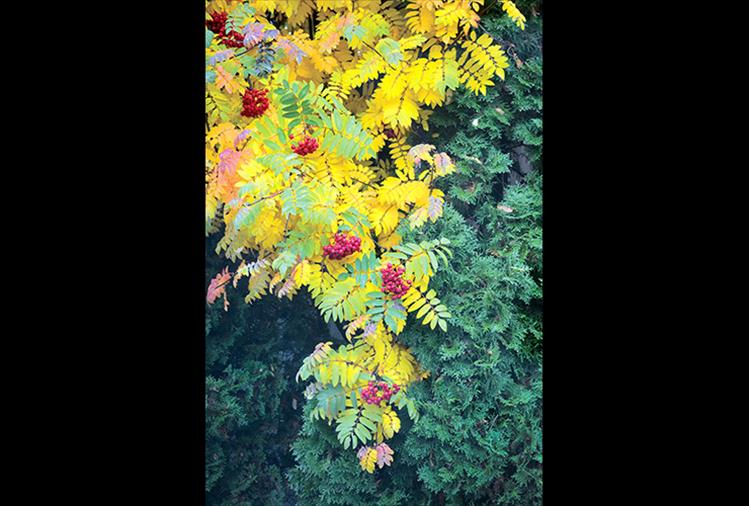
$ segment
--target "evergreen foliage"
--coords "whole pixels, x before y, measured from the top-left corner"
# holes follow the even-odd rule
[[[541,90],[540,19],[529,19],[524,35],[513,39],[506,20],[487,15],[482,21],[495,38],[513,44],[522,63],[509,71],[504,87],[490,88],[485,97],[462,92],[456,93],[452,103],[435,112],[430,121],[439,144],[455,156],[458,170],[441,184],[449,198],[442,219],[414,232],[402,228],[404,240],[417,242],[442,237],[449,239],[453,256],[448,267],[434,275],[433,285],[453,315],[447,336],[418,325],[408,325],[400,337],[432,377],[414,386],[412,392],[421,416],[417,424],[407,424],[390,445],[403,457],[391,468],[378,471],[374,477],[361,476],[356,460],[337,447],[333,428],[308,419],[293,446],[298,465],[289,472],[290,483],[299,496],[299,504],[424,504],[477,505],[540,504],[542,500],[542,207]],[[534,166],[530,173],[519,166],[527,161]]]
[[[457,174],[441,184],[453,205],[467,216],[471,215],[480,204],[489,201],[493,192],[496,199],[501,199],[503,190],[509,183],[520,182],[522,175],[541,163],[542,153],[542,89],[541,18],[531,18],[525,31],[518,33],[506,17],[486,16],[481,22],[503,46],[507,47],[513,66],[508,70],[507,79],[496,86],[488,89],[485,96],[477,96],[462,90],[455,91],[450,104],[436,111],[430,118],[431,140],[452,155],[458,169]],[[421,132],[424,138],[429,132]]]
[[[294,441],[292,450],[297,462],[296,466],[288,472],[289,485],[297,495],[297,505],[332,505],[367,506],[375,504],[379,506],[395,506],[414,503],[415,496],[413,492],[419,490],[412,467],[403,463],[401,459],[395,459],[392,466],[381,469],[374,474],[363,473],[355,455],[341,447],[337,439],[334,427],[324,422],[310,420],[309,416],[305,416],[303,426],[298,438]],[[388,442],[392,445],[400,447],[403,436],[398,435]],[[404,428],[412,424],[404,418]],[[305,415],[309,412],[309,406],[305,406]]]
[[[403,339],[423,365],[433,373],[432,379],[416,387],[413,394],[423,417],[406,434],[402,457],[415,466],[420,480],[428,491],[444,495],[447,504],[539,504],[541,500],[542,365],[541,356],[540,280],[533,275],[541,268],[532,262],[540,251],[538,224],[518,230],[497,227],[505,240],[484,240],[484,235],[449,206],[440,233],[461,245],[455,249],[458,267],[434,280],[442,289],[443,297],[453,310],[453,327],[448,339],[435,339],[434,335],[419,328],[408,328]],[[540,178],[535,176],[528,186],[511,189],[501,205],[522,205],[529,222],[540,213]]]
[[[212,506],[260,506],[289,504],[291,496],[282,473],[294,463],[289,446],[299,428],[303,399],[301,386],[294,381],[295,370],[311,344],[328,332],[311,302],[300,296],[293,301],[265,298],[252,306],[242,303],[242,295],[235,290],[228,293],[231,305],[226,313],[220,305],[208,306],[206,312],[206,503]],[[212,277],[221,267],[217,258],[207,264],[206,278]],[[293,319],[286,318],[286,314],[295,314]]]

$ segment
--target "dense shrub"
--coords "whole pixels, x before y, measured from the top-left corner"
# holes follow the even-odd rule
[[[457,92],[452,102],[431,117],[433,141],[453,155],[460,170],[442,182],[448,198],[443,219],[416,232],[403,230],[405,241],[448,237],[454,256],[448,268],[436,274],[433,283],[453,315],[447,336],[410,323],[401,336],[423,366],[432,372],[431,378],[412,388],[422,417],[415,425],[408,423],[390,445],[401,452],[402,460],[370,477],[360,472],[357,460],[337,446],[334,431],[323,423],[307,421],[293,446],[298,465],[289,474],[290,482],[299,495],[299,504],[476,504],[541,504],[542,487],[542,259],[542,211],[541,88],[540,19],[529,20],[526,32],[517,37],[503,20],[487,16],[483,22],[492,35],[514,49],[518,61],[504,84],[488,90],[485,98]]]
[[[418,469],[418,475],[427,490],[444,495],[447,504],[539,504],[541,497],[541,368],[540,357],[541,325],[539,308],[535,306],[541,294],[531,266],[518,250],[533,250],[534,230],[516,235],[505,228],[505,246],[494,250],[495,241],[487,240],[456,211],[448,209],[440,233],[462,246],[454,250],[460,258],[459,266],[435,280],[444,292],[443,300],[453,308],[452,330],[448,339],[435,339],[434,334],[417,327],[406,331],[403,340],[433,374],[432,379],[419,385],[414,393],[423,417],[406,434],[403,457]],[[531,204],[521,211],[533,215],[538,213],[538,183],[509,192],[503,204],[518,210],[518,204]]]
[[[395,459],[390,467],[386,467],[371,474],[363,472],[356,455],[343,449],[338,443],[333,426],[320,421],[309,420],[309,409],[305,409],[305,417],[302,430],[293,444],[293,452],[298,464],[288,472],[289,484],[298,496],[297,500],[299,505],[341,505],[362,506],[375,504],[379,506],[395,506],[407,504],[420,504],[414,500],[421,496],[413,469],[400,459]],[[399,434],[388,442],[394,446],[401,447],[403,437]],[[411,423],[404,416],[403,427],[407,431]]]
[[[259,506],[289,504],[289,493],[283,474],[294,462],[289,447],[301,424],[302,389],[293,379],[303,355],[307,355],[310,345],[327,336],[327,331],[317,312],[308,299],[299,297],[293,301],[265,298],[251,306],[244,303],[241,294],[229,291],[230,307],[225,313],[220,303],[206,308],[206,500],[211,506]],[[219,262],[207,266],[207,279],[219,270]]]

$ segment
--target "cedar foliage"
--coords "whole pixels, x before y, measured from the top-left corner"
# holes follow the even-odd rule
[[[474,505],[540,504],[542,500],[542,239],[541,50],[540,45],[541,19],[529,18],[524,35],[515,37],[502,19],[487,15],[482,21],[494,37],[512,43],[522,64],[515,64],[502,89],[489,90],[484,98],[458,92],[453,102],[434,113],[430,121],[442,144],[455,154],[458,171],[443,182],[448,199],[442,219],[417,231],[404,231],[405,241],[448,237],[454,254],[449,267],[438,273],[432,281],[453,314],[448,336],[426,331],[420,326],[408,326],[400,338],[432,376],[411,390],[422,417],[390,443],[402,457],[389,469],[380,471],[373,477],[357,475],[357,461],[335,447],[334,431],[325,425],[307,421],[293,445],[297,466],[289,472],[290,484],[299,496],[299,504],[424,504]],[[532,173],[522,177],[517,147],[533,165]]]
[[[291,301],[266,298],[253,307],[242,303],[242,295],[232,290],[228,294],[231,305],[226,313],[220,305],[207,306],[206,317],[206,504],[213,506],[269,506],[289,504],[291,494],[285,482],[284,471],[294,463],[289,447],[299,428],[302,401],[301,388],[293,379],[298,365],[311,343],[328,333],[314,307],[302,298]],[[209,257],[206,274],[208,279],[220,270],[221,264]],[[293,409],[294,399],[298,404],[298,410]],[[215,241],[209,241],[209,247],[215,247]],[[285,318],[293,312],[295,318]]]

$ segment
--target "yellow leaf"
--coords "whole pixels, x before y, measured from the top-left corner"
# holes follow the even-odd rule
[[[321,364],[319,367],[319,372],[320,382],[324,384],[329,383],[331,379],[330,372],[330,371],[327,365]]]
[[[427,302],[426,299],[420,298],[422,299],[418,299],[416,303],[409,307],[408,312],[412,312],[415,311],[420,308]],[[413,292],[417,293],[419,292],[415,291]]]
[[[429,304],[426,304],[419,310],[416,316],[417,319],[421,318],[431,307]]]
[[[523,30],[524,30],[526,18],[518,9],[514,3],[514,2],[507,0],[502,0],[503,2],[502,9],[507,12],[511,19]]]
[[[386,342],[376,334],[375,337],[371,343],[375,351],[374,360],[374,364],[381,364],[390,348],[389,343]]]
[[[401,424],[400,420],[397,415],[388,405],[383,413],[382,419],[383,433],[387,438],[391,438],[400,430]]]
[[[436,315],[434,311],[433,310],[429,312],[429,313],[424,319],[422,322],[423,325],[427,325],[428,324],[434,319]]]
[[[238,183],[237,182],[237,186],[242,186],[248,182],[253,180],[257,175],[267,170],[253,158],[245,161],[239,165],[237,173],[243,181]]]
[[[382,107],[383,118],[385,122],[394,127],[406,128],[410,127],[411,123],[419,117],[419,108],[413,92],[409,91],[397,98],[390,99],[383,102]]]
[[[358,377],[359,372],[359,368],[358,368],[354,366],[349,366],[347,370],[347,384],[350,386],[354,386]]]
[[[370,448],[365,451],[364,455],[360,459],[360,464],[362,469],[370,473],[374,473],[375,466],[377,459],[377,451]]]
[[[310,274],[310,265],[308,260],[305,260],[297,266],[294,272],[294,281],[297,287],[301,287],[309,282]]]
[[[401,243],[402,237],[396,231],[386,236],[378,238],[378,243],[381,248],[388,250],[397,245]]]

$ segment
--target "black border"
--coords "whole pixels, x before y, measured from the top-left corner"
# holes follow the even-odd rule
[[[78,331],[72,337],[77,346],[63,367],[76,378],[63,404],[75,418],[64,438],[75,441],[67,456],[79,459],[81,463],[60,465],[73,474],[65,486],[77,495],[93,494],[99,503],[203,505],[204,501],[205,276],[204,117],[204,0],[132,4],[127,10],[121,5],[80,7],[68,26],[75,26],[82,38],[70,51],[77,59],[64,62],[67,74],[73,72],[80,77],[66,88],[77,97],[57,92],[76,106],[60,127],[65,152],[87,161],[83,169],[77,162],[70,170],[86,174],[72,185],[80,196],[65,198],[81,202],[74,223],[66,228],[61,244],[78,267],[63,263],[73,276],[74,293],[64,290]],[[73,391],[86,398],[75,405]]]

